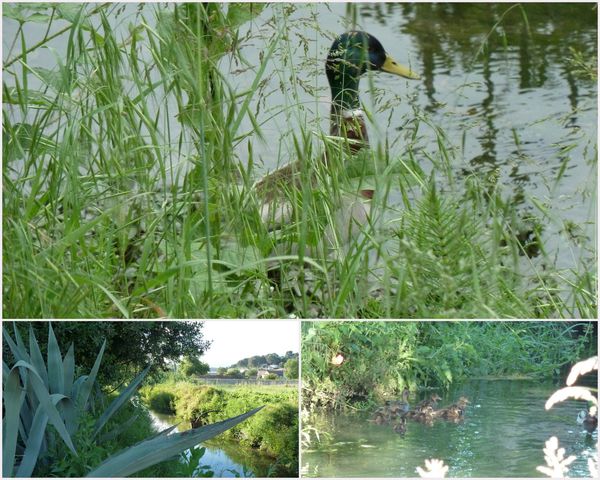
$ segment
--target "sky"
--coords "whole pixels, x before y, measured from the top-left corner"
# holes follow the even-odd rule
[[[203,334],[204,340],[212,340],[211,346],[200,359],[212,368],[227,367],[242,359],[257,355],[265,355],[269,353],[275,353],[282,356],[288,351],[299,352],[300,344],[300,322],[293,320],[204,320]]]

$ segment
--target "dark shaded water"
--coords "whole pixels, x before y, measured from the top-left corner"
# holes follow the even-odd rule
[[[206,449],[204,454],[199,461],[199,464],[209,466],[214,473],[214,476],[224,478],[245,477],[245,473],[255,477],[265,477],[269,472],[269,467],[274,463],[274,459],[265,456],[260,454],[256,451],[248,448],[244,448],[234,442],[221,442],[211,441],[201,445]],[[162,414],[156,412],[150,411],[155,428],[160,431],[178,423],[177,431],[184,431],[192,427],[187,423],[181,422],[174,416]],[[184,453],[189,457],[189,450]]]
[[[338,477],[416,477],[416,466],[423,467],[425,459],[436,458],[450,466],[447,477],[544,477],[535,468],[539,465],[545,465],[543,451],[545,441],[552,436],[558,436],[560,447],[566,448],[566,455],[577,455],[577,460],[570,466],[569,477],[590,477],[586,460],[596,454],[597,430],[591,437],[576,422],[577,413],[585,407],[585,402],[570,400],[557,405],[547,412],[544,408],[545,401],[558,387],[552,384],[521,380],[481,380],[463,384],[446,395],[439,403],[438,407],[453,403],[460,395],[466,395],[472,402],[467,408],[464,421],[457,423],[438,420],[431,427],[409,420],[404,438],[393,432],[390,426],[368,423],[369,415],[325,415],[312,418],[309,424],[332,435],[321,434],[322,442],[302,451],[302,476]],[[412,403],[421,400],[412,395],[408,400]]]

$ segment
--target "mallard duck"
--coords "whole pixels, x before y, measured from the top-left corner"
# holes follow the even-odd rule
[[[598,424],[597,413],[597,407],[592,405],[588,411],[583,410],[579,412],[577,419],[577,424],[582,424],[585,430],[589,433],[593,433],[596,429]]]
[[[390,401],[388,404],[391,414],[395,416],[402,415],[406,415],[410,409],[410,405],[408,401],[408,397],[410,393],[406,387],[402,393],[402,401]]]
[[[329,51],[325,66],[332,97],[330,128],[330,135],[349,140],[350,150],[354,152],[368,144],[365,116],[359,97],[359,79],[367,70],[382,71],[410,79],[416,79],[420,77],[408,68],[397,63],[384,49],[382,45],[374,36],[362,31],[349,31],[336,38]],[[301,189],[301,165],[300,160],[284,166],[268,174],[255,184],[255,190],[263,203],[260,212],[262,220],[271,230],[289,222],[292,217],[293,207],[285,196],[291,186]],[[368,209],[364,207],[354,198],[341,208],[345,221],[348,217],[364,224],[369,214]],[[358,194],[366,199],[372,198],[373,190],[362,190]],[[327,163],[327,159],[325,155],[322,160]]]

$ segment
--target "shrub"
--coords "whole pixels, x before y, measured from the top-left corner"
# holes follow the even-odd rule
[[[149,401],[149,405],[151,409],[156,411],[160,413],[170,414],[174,414],[175,412],[174,404],[175,396],[168,392],[162,391],[156,393],[150,397]]]

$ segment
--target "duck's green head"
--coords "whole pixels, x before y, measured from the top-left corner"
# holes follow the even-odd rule
[[[385,51],[382,45],[374,36],[362,31],[349,31],[336,38],[331,47],[326,62],[326,72],[332,92],[332,99],[334,104],[344,110],[348,110],[360,108],[360,104],[358,96],[358,87],[360,76],[368,70],[383,71],[411,79],[419,79],[418,75],[407,67],[399,64]]]

